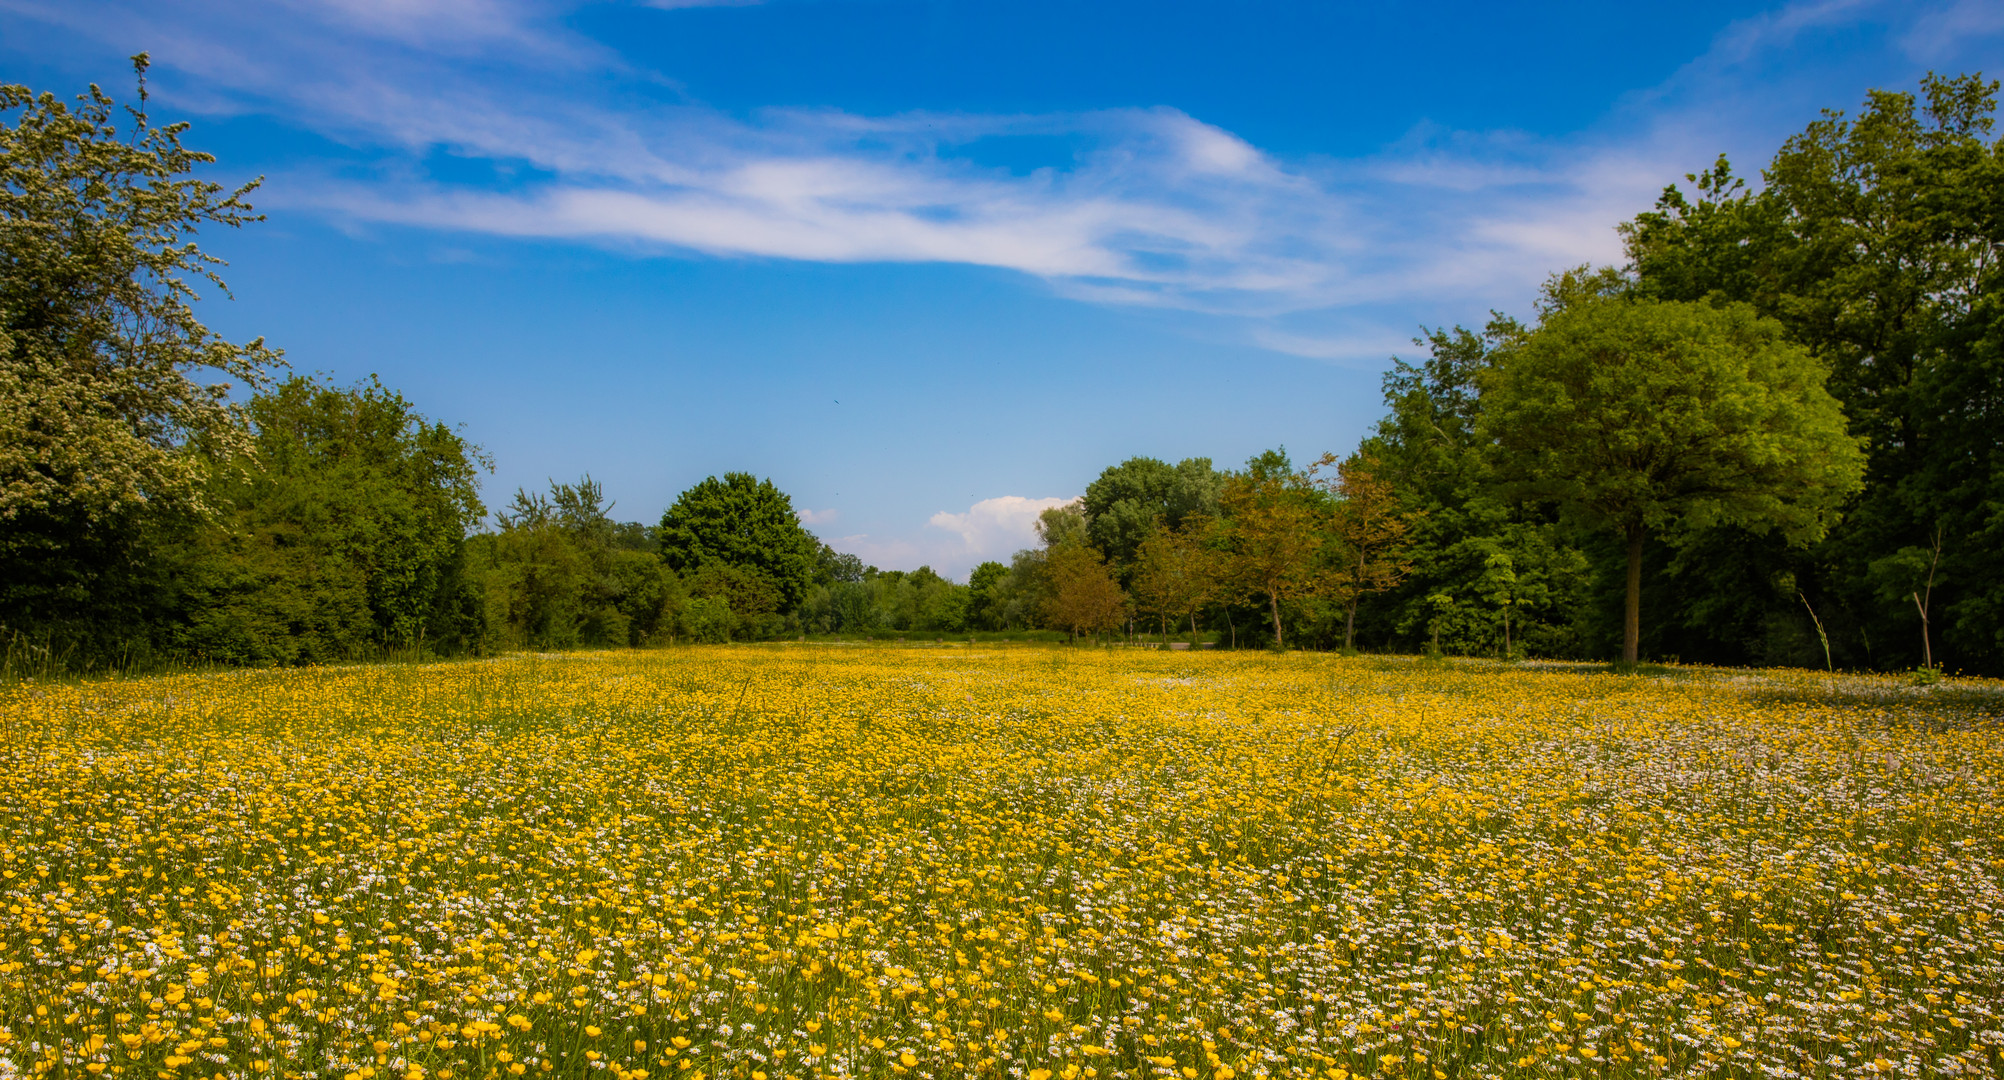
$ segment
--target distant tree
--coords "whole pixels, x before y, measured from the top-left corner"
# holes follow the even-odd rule
[[[854,583],[864,581],[867,567],[857,555],[837,552],[824,543],[819,546],[815,579],[819,584]]]
[[[1166,638],[1168,624],[1187,620],[1194,644],[1197,613],[1214,601],[1219,594],[1219,569],[1217,555],[1209,545],[1215,519],[1193,514],[1184,516],[1180,528],[1170,529],[1164,519],[1156,531],[1141,543],[1136,553],[1133,592],[1137,606],[1146,612],[1159,616]]]
[[[770,482],[746,473],[732,472],[720,479],[711,476],[683,493],[664,514],[659,532],[662,557],[670,568],[689,578],[717,564],[762,577],[770,585],[778,612],[789,612],[800,604],[821,567],[820,544],[800,524],[789,498]]]
[[[1173,466],[1152,458],[1136,457],[1105,470],[1087,488],[1080,505],[1087,522],[1087,539],[1106,554],[1121,579],[1129,580],[1139,546],[1153,533],[1159,520],[1170,530],[1178,529],[1187,515],[1215,516],[1225,477],[1213,468],[1209,458],[1189,458]]]
[[[1229,478],[1220,502],[1224,515],[1224,577],[1241,595],[1258,596],[1266,601],[1277,647],[1284,647],[1281,606],[1323,593],[1328,579],[1319,562],[1325,537],[1321,527],[1324,513],[1316,492],[1302,475],[1294,471],[1283,454],[1270,451],[1251,460],[1246,471]]]
[[[703,623],[690,634],[700,640],[714,640],[712,635],[720,628],[726,641],[738,636],[761,637],[774,632],[782,597],[772,579],[756,569],[738,566],[719,560],[711,560],[687,575],[685,584],[690,597],[708,602],[708,609],[698,613]]]
[[[1323,469],[1334,464],[1338,475],[1326,486],[1336,500],[1330,523],[1334,559],[1329,584],[1334,597],[1345,607],[1344,648],[1354,648],[1356,613],[1361,597],[1395,587],[1411,569],[1407,538],[1415,515],[1403,507],[1392,485],[1381,477],[1381,463],[1367,452],[1339,460],[1327,454],[1316,464]]]
[[[1529,331],[1514,319],[1494,315],[1479,332],[1460,327],[1429,331],[1415,342],[1429,353],[1415,363],[1396,359],[1382,381],[1388,412],[1358,450],[1376,459],[1375,475],[1391,483],[1402,508],[1413,515],[1403,546],[1412,568],[1391,589],[1361,597],[1354,630],[1359,640],[1369,633],[1396,647],[1417,648],[1430,643],[1433,630],[1442,629],[1441,649],[1474,653],[1505,637],[1502,625],[1506,614],[1514,646],[1556,656],[1584,655],[1593,578],[1580,541],[1599,538],[1557,518],[1551,507],[1510,498],[1495,483],[1493,458],[1479,429],[1481,373]],[[1491,559],[1500,553],[1508,559],[1516,579],[1511,604],[1464,604],[1457,619],[1442,627],[1432,596],[1490,597],[1496,595]]]
[[[1060,544],[1049,551],[1044,568],[1048,582],[1043,611],[1046,624],[1068,630],[1074,642],[1080,634],[1101,632],[1118,628],[1126,616],[1126,599],[1101,555],[1087,544],[1075,541]]]
[[[518,489],[509,509],[498,515],[500,533],[475,537],[470,544],[488,590],[490,622],[507,642],[520,647],[637,646],[667,641],[676,634],[676,617],[685,595],[679,580],[648,547],[634,543],[641,527],[614,522],[601,486],[587,474],[575,484],[551,483],[548,495]]]
[[[977,565],[970,573],[967,589],[969,600],[967,618],[970,624],[981,629],[998,630],[1006,628],[1006,615],[1003,609],[1006,603],[1005,580],[1009,574],[1009,566],[990,560]]]
[[[1540,326],[1483,373],[1482,427],[1498,448],[1505,479],[1521,494],[1556,503],[1583,522],[1613,530],[1626,541],[1628,559],[1623,661],[1638,660],[1643,539],[1652,530],[1729,523],[1809,541],[1822,534],[1838,504],[1859,487],[1862,459],[1858,441],[1846,435],[1842,411],[1824,388],[1824,372],[1805,350],[1787,341],[1782,326],[1743,305],[1662,302],[1610,296],[1604,287],[1578,288],[1598,276],[1580,272],[1554,279]]]

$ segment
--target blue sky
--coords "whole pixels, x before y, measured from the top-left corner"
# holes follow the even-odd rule
[[[618,502],[617,517],[653,521],[682,488],[732,468],[772,477],[825,540],[888,568],[928,564],[953,574],[1027,544],[1035,510],[1078,494],[1099,470],[1129,456],[1209,456],[1224,466],[1283,443],[1299,459],[1352,448],[1380,413],[1379,376],[1421,326],[1479,322],[1491,308],[1523,314],[1543,277],[1572,263],[1619,261],[1614,225],[1723,151],[1750,173],[1824,107],[1855,109],[1868,87],[1910,89],[1926,71],[2004,70],[2004,5],[1992,0],[1797,3],[1297,4],[955,2],[579,3],[533,0],[271,0],[265,3],[0,0],[0,79],[72,94],[92,80],[128,95],[127,55],[151,51],[156,115],[188,119],[227,182],[263,175],[264,224],[202,241],[229,262],[233,300],[204,305],[212,327],[283,346],[294,368],[352,381],[375,372],[431,416],[460,425],[496,459],[487,501],[590,471]]]

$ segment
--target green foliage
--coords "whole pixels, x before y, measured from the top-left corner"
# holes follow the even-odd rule
[[[1741,300],[1780,322],[1831,371],[1830,389],[1868,445],[1866,484],[1824,543],[1765,569],[1757,606],[1768,621],[1807,621],[1783,579],[1797,585],[1823,615],[1837,663],[1899,669],[1923,662],[1922,620],[1906,595],[1890,585],[1900,551],[1930,548],[1942,536],[1935,646],[1968,670],[2004,671],[2004,565],[1991,555],[2004,539],[2004,453],[1997,434],[2004,426],[2004,207],[2004,143],[1991,137],[1997,84],[1974,76],[1928,77],[1916,94],[1873,91],[1855,119],[1832,111],[1783,144],[1757,189],[1736,177],[1723,157],[1708,173],[1691,175],[1692,193],[1674,188],[1623,228],[1642,294],[1667,299]],[[1729,589],[1697,575],[1665,582],[1675,593],[1692,595]],[[1721,595],[1706,607],[1748,615],[1749,607]],[[1733,637],[1742,627],[1705,627]]]
[[[1066,630],[1074,642],[1082,634],[1098,634],[1118,628],[1126,616],[1126,598],[1100,551],[1087,544],[1073,538],[1049,548],[1043,569],[1049,586],[1044,593],[1041,613],[1047,626]]]
[[[1008,566],[993,560],[978,564],[970,573],[967,589],[968,595],[967,622],[973,627],[992,630],[1004,628],[1007,620],[1005,583],[1010,571]]]
[[[639,524],[614,522],[600,486],[587,475],[574,485],[552,483],[549,496],[518,490],[508,511],[499,516],[500,532],[475,537],[469,542],[473,563],[484,586],[487,622],[497,643],[513,647],[636,646],[667,642],[679,631],[685,593],[683,583],[662,564]]]
[[[1538,328],[1498,357],[1481,375],[1481,432],[1494,441],[1506,484],[1519,496],[1554,503],[1576,521],[1620,534],[1629,543],[1624,661],[1638,660],[1642,545],[1647,532],[1728,525],[1763,533],[1772,529],[1801,544],[1820,539],[1839,503],[1859,488],[1863,455],[1834,399],[1824,390],[1824,371],[1805,349],[1788,341],[1783,327],[1744,304],[1661,301],[1623,296],[1607,288],[1572,290],[1573,278],[1561,278]]]
[[[1139,613],[1154,616],[1165,639],[1172,625],[1187,622],[1194,640],[1198,613],[1224,596],[1220,553],[1212,548],[1217,531],[1215,518],[1193,513],[1185,515],[1178,528],[1170,528],[1165,519],[1158,519],[1156,529],[1142,542],[1136,554],[1132,578],[1132,593]]]
[[[1104,470],[1087,488],[1079,506],[1087,522],[1086,539],[1106,555],[1124,584],[1131,581],[1138,549],[1160,523],[1171,531],[1180,527],[1186,517],[1193,515],[1215,516],[1225,477],[1212,467],[1210,458],[1189,458],[1173,466],[1152,458],[1136,457]]]
[[[1220,498],[1222,521],[1219,537],[1223,555],[1219,562],[1225,587],[1241,598],[1264,600],[1276,649],[1285,645],[1283,609],[1324,597],[1331,583],[1323,552],[1329,543],[1329,504],[1325,493],[1312,484],[1307,474],[1294,471],[1283,450],[1266,452],[1251,459],[1245,471],[1229,477]]]
[[[1415,343],[1427,345],[1428,355],[1416,364],[1397,360],[1383,382],[1389,412],[1358,452],[1378,462],[1377,476],[1388,482],[1411,519],[1405,540],[1406,576],[1388,590],[1361,598],[1357,617],[1362,641],[1412,652],[1434,644],[1451,653],[1501,655],[1511,651],[1550,656],[1575,656],[1585,648],[1580,622],[1592,585],[1587,559],[1562,526],[1535,506],[1506,500],[1494,485],[1493,469],[1477,427],[1481,413],[1479,380],[1498,354],[1521,340],[1526,328],[1508,317],[1495,316],[1480,333],[1461,328],[1432,331]],[[1437,595],[1455,599],[1450,610],[1429,599]]]
[[[1836,504],[1858,488],[1862,454],[1834,399],[1823,388],[1824,372],[1805,350],[1787,341],[1780,323],[1760,317],[1748,306],[1593,297],[1555,308],[1519,346],[1505,352],[1484,373],[1482,430],[1501,448],[1505,481],[1529,497],[1559,504],[1587,524],[1620,532],[1733,523],[1764,532],[1770,526],[1804,542],[1821,537]]]
[[[481,453],[451,429],[421,416],[407,400],[373,380],[349,390],[295,376],[248,403],[254,466],[215,463],[208,493],[224,511],[198,527],[170,554],[178,615],[165,631],[166,649],[174,654],[227,663],[288,664],[364,657],[393,649],[472,646],[482,636],[477,606],[471,603],[462,563],[461,540],[485,512],[476,492]]]
[[[257,219],[244,198],[255,184],[230,191],[188,175],[214,158],[180,145],[186,124],[154,125],[145,114],[144,55],[135,58],[140,100],[122,131],[116,103],[95,87],[73,105],[18,85],[1,85],[0,132],[0,635],[41,650],[43,663],[126,664],[152,654],[162,622],[173,618],[171,573],[163,554],[218,506],[206,489],[212,463],[247,451],[249,435],[227,402],[228,387],[195,381],[205,369],[260,386],[281,357],[258,341],[236,346],[211,333],[193,314],[196,282],[223,287],[216,266],[190,239],[201,226],[234,227]]]
[[[791,612],[804,600],[822,567],[822,546],[800,524],[789,497],[769,481],[733,471],[720,479],[711,476],[683,493],[662,517],[659,535],[662,557],[670,568],[683,575],[696,575],[716,565],[764,579],[773,592],[774,611]]]
[[[969,627],[977,594],[973,586],[962,586],[946,580],[929,567],[923,566],[914,571],[882,571],[868,566],[859,579],[814,587],[800,612],[804,628],[819,633],[851,633],[883,630],[904,631],[958,632]],[[995,575],[976,570],[984,588],[993,587]]]

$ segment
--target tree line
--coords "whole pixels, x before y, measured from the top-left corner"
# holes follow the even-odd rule
[[[1991,137],[1996,85],[1975,76],[1925,79],[1919,94],[1872,92],[1857,118],[1830,112],[1783,145],[1755,183],[1721,160],[1621,226],[1627,264],[1553,274],[1528,321],[1493,312],[1478,326],[1428,330],[1383,379],[1387,414],[1354,451],[1299,463],[1272,449],[1233,469],[1136,457],[1103,469],[1079,500],[1041,516],[1037,545],[953,583],[932,570],[880,571],[819,541],[772,482],[736,472],[697,483],[652,523],[619,520],[591,477],[516,494],[490,518],[478,481],[491,464],[473,443],[373,378],[350,388],[287,372],[275,348],[221,340],[194,318],[195,287],[223,285],[194,232],[258,221],[248,196],[191,176],[208,158],[147,116],[143,56],[136,105],[123,110],[96,88],[75,103],[0,86],[0,216],[0,634],[16,667],[136,666],[169,660],[248,664],[879,632],[1062,631],[1069,639],[1203,639],[1231,647],[1362,648],[1464,654],[2004,672],[2004,468],[2004,325],[1997,288],[2004,229],[2004,145]],[[199,376],[218,371],[251,391],[241,402]]]

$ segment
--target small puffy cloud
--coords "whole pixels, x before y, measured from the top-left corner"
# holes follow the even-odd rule
[[[1045,510],[1070,503],[1074,499],[1057,497],[1033,498],[1012,495],[981,500],[962,513],[938,512],[927,521],[929,527],[955,534],[960,538],[961,561],[978,562],[993,558],[1005,558],[1015,551],[1038,544],[1035,528],[1039,515]]]
[[[825,525],[835,522],[839,517],[839,511],[833,508],[819,510],[811,509],[802,509],[795,512],[798,519],[804,526],[812,526]]]
[[[988,560],[1006,561],[1015,551],[1038,545],[1035,524],[1043,510],[1073,502],[1073,498],[1034,498],[1011,495],[981,500],[960,513],[942,511],[933,515],[917,533],[898,536],[860,533],[827,540],[832,549],[860,557],[865,563],[889,570],[912,570],[924,565],[951,579],[964,581],[972,567]]]

